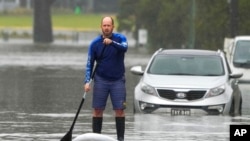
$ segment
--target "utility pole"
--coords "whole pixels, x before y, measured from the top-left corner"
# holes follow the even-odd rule
[[[235,37],[238,33],[238,0],[228,0],[229,6],[230,22],[230,27],[231,37]]]

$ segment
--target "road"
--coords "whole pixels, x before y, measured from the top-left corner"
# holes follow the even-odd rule
[[[0,50],[0,140],[5,141],[57,141],[63,137],[69,129],[81,100],[82,94],[82,84],[86,58],[86,48],[69,46],[42,46],[18,45],[5,46],[1,45]],[[148,60],[150,56],[131,50],[126,57],[126,70],[128,97],[127,96],[126,122],[125,141],[160,141],[164,140],[173,141],[229,141],[229,129],[231,124],[238,124],[249,125],[250,121],[250,90],[248,85],[240,85],[243,92],[243,112],[242,116],[233,117],[227,116],[213,116],[196,114],[188,116],[172,116],[168,113],[161,111],[151,114],[133,114],[133,89],[135,85],[139,80],[139,77],[131,74],[129,70],[132,65],[144,65]],[[73,137],[85,133],[91,132],[91,102],[92,94],[88,93],[73,132]],[[115,130],[114,115],[109,101],[109,103],[104,115],[103,134],[116,138]]]

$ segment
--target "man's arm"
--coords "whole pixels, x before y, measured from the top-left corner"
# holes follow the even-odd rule
[[[85,83],[89,83],[91,79],[91,76],[93,72],[92,72],[94,64],[94,57],[92,51],[92,46],[91,44],[88,51],[88,55],[86,67],[85,82]]]
[[[121,42],[120,43],[115,41],[111,41],[113,42],[110,44],[114,45],[114,47],[121,51],[122,51],[126,52],[128,47],[128,45],[126,37],[122,35],[119,35],[119,37],[121,40]]]

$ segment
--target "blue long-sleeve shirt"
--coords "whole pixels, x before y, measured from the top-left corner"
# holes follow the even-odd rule
[[[87,64],[86,65],[85,83],[88,83],[91,79],[91,75],[92,75],[95,62],[97,63],[97,65],[95,75],[97,75],[107,80],[117,80],[124,76],[125,71],[125,67],[124,60],[125,54],[128,48],[127,40],[125,36],[121,34],[117,33],[112,33],[112,36],[109,38],[113,41],[112,43],[108,45],[104,45],[103,42],[103,37],[99,36],[92,41],[89,47],[88,52]]]

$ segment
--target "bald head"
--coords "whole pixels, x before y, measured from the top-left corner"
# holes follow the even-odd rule
[[[109,22],[113,25],[114,25],[114,21],[112,17],[108,16],[104,17],[103,16],[101,23],[102,24],[105,22]]]
[[[112,17],[107,16],[107,17],[102,18],[101,24],[102,34],[103,32],[103,37],[107,37],[107,38],[112,36],[112,34],[114,27],[114,22]]]

